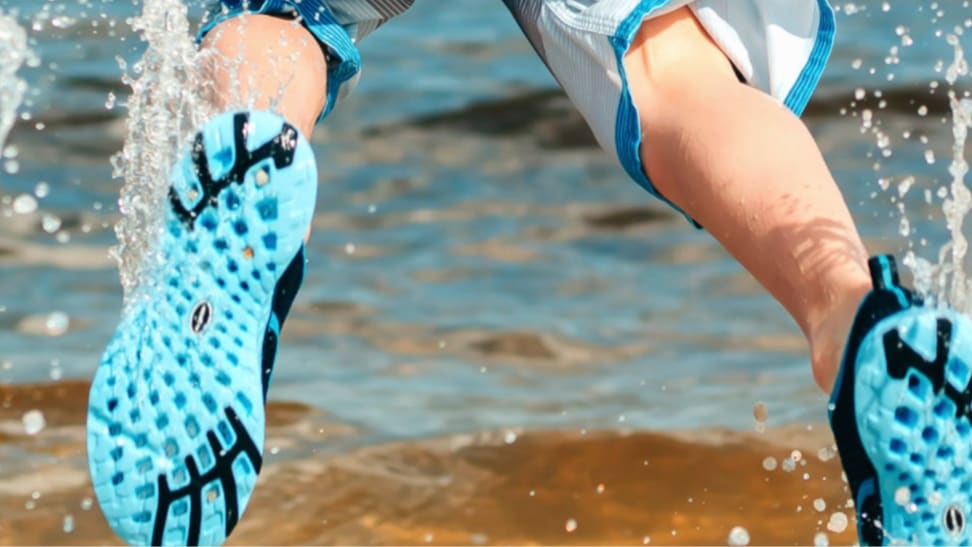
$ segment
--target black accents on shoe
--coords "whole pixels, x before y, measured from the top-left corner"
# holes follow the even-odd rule
[[[221,191],[232,184],[241,184],[250,168],[255,164],[270,157],[276,168],[281,169],[290,165],[293,161],[298,134],[297,129],[285,121],[279,134],[253,151],[249,151],[246,146],[246,129],[249,122],[249,113],[242,112],[234,115],[235,158],[233,165],[228,174],[217,180],[213,180],[208,161],[202,133],[197,134],[192,146],[191,155],[196,175],[202,188],[202,197],[191,209],[187,209],[172,186],[169,190],[169,200],[175,214],[188,229],[194,229],[196,218],[206,207],[218,207],[218,196]]]
[[[209,430],[206,435],[215,463],[206,473],[200,473],[193,454],[185,456],[185,465],[189,475],[189,484],[175,490],[170,489],[165,473],[158,475],[158,502],[151,541],[151,545],[161,545],[163,539],[168,512],[172,504],[183,498],[189,498],[189,524],[186,540],[186,545],[199,545],[202,510],[202,489],[213,480],[219,480],[222,487],[225,506],[226,522],[225,532],[228,536],[238,521],[239,513],[232,465],[239,454],[245,454],[253,468],[255,474],[259,472],[262,465],[262,455],[232,407],[224,407],[225,418],[235,434],[235,443],[231,446],[224,449],[215,431]]]
[[[271,314],[265,332],[262,351],[263,393],[265,403],[274,364],[278,342],[279,332],[289,312],[303,279],[305,262],[304,248],[302,247],[291,261],[276,285],[273,297]]]
[[[875,488],[871,493],[865,496],[863,500],[857,500],[858,522],[858,529],[862,545],[879,545],[883,544],[884,534],[881,521],[883,513],[883,508],[882,501],[879,494]]]
[[[894,258],[886,255],[872,257],[868,262],[874,289],[863,300],[853,324],[849,335],[839,377],[831,398],[830,422],[853,497],[858,505],[858,531],[863,545],[882,545],[884,534],[880,524],[883,514],[883,505],[877,488],[861,497],[861,486],[868,480],[876,482],[876,472],[861,443],[857,430],[854,404],[855,398],[855,366],[862,341],[879,321],[918,303],[919,299],[911,292],[900,287]]]
[[[263,400],[265,405],[267,397],[270,380],[272,375],[278,343],[278,333],[268,324],[265,334],[262,350],[262,374]]]
[[[873,286],[875,290],[893,290],[893,288],[900,288],[900,283],[896,263],[893,257],[889,255],[878,255],[868,259],[868,266]]]
[[[972,420],[972,412],[969,407],[972,402],[972,386],[967,385],[961,392],[945,379],[946,364],[949,358],[949,348],[951,343],[953,328],[951,321],[940,317],[937,322],[937,339],[936,356],[932,361],[928,361],[900,338],[898,330],[891,330],[883,336],[883,345],[888,364],[888,372],[891,377],[898,379],[904,379],[909,370],[914,370],[925,377],[931,382],[933,391],[937,393],[944,389],[944,393],[956,406],[955,413],[956,419],[964,415]]]

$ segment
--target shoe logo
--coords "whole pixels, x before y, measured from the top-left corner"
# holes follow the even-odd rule
[[[960,534],[964,531],[966,524],[966,519],[964,513],[960,507],[953,504],[946,509],[943,515],[943,521],[945,529],[953,536],[956,536]]]
[[[961,391],[945,380],[945,366],[948,360],[953,327],[951,321],[938,318],[936,331],[937,335],[936,355],[930,362],[902,340],[897,328],[884,334],[883,343],[889,375],[899,380],[905,378],[909,369],[913,369],[924,376],[930,381],[935,392],[940,392],[944,389],[945,395],[956,405],[956,419],[964,415],[972,419],[972,410],[969,405],[972,401],[972,386],[967,386]]]
[[[193,332],[197,334],[201,333],[209,323],[212,317],[213,310],[209,302],[203,301],[196,304],[191,313],[190,320],[190,327]]]

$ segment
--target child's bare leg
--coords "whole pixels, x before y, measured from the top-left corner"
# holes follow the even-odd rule
[[[650,179],[661,193],[702,224],[789,311],[809,340],[814,376],[822,390],[832,389],[849,329],[859,303],[870,288],[867,255],[841,195],[810,133],[797,117],[764,93],[738,82],[730,63],[686,7],[670,14],[646,21],[625,60],[629,83],[643,122],[642,158]]]
[[[225,108],[241,103],[255,109],[273,109],[309,137],[316,121],[325,106],[327,69],[325,57],[320,45],[309,31],[294,20],[264,15],[237,16],[218,25],[206,35],[202,47],[214,53],[208,66],[214,86],[213,100],[218,107]]]

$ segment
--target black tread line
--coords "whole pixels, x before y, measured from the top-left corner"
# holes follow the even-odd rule
[[[255,473],[259,473],[262,467],[262,455],[232,407],[226,406],[223,411],[236,436],[236,442],[227,449],[223,450],[213,430],[207,431],[207,438],[213,448],[215,462],[212,468],[201,475],[192,454],[185,457],[186,465],[190,475],[190,483],[183,487],[175,490],[170,490],[165,473],[158,475],[158,501],[151,545],[161,545],[169,507],[176,501],[186,496],[190,496],[191,505],[190,524],[187,536],[187,545],[198,545],[202,514],[201,504],[202,487],[218,478],[223,486],[227,515],[232,508],[235,517],[226,519],[226,536],[230,534],[238,519],[238,509],[236,505],[236,490],[234,482],[232,490],[232,503],[229,502],[229,490],[226,486],[227,481],[234,481],[232,465],[238,455],[244,452],[250,461]]]
[[[235,526],[238,521],[239,516],[236,484],[233,478],[230,474],[222,474],[220,478],[226,513],[226,531],[227,535]],[[215,431],[208,431],[206,436],[210,446],[214,454],[218,454],[221,450],[221,445],[216,435]]]
[[[168,197],[173,210],[182,223],[190,230],[194,229],[196,217],[209,206],[218,207],[218,194],[231,184],[241,184],[248,170],[255,164],[267,158],[271,158],[276,168],[281,169],[287,167],[293,163],[298,135],[297,129],[285,121],[278,134],[255,150],[249,151],[246,147],[246,136],[244,132],[249,119],[249,113],[236,113],[234,117],[235,158],[233,166],[225,176],[214,181],[210,172],[202,133],[196,134],[191,150],[191,156],[194,166],[194,171],[202,188],[202,196],[196,205],[188,210],[173,187],[169,188]]]
[[[955,418],[970,417],[969,405],[972,400],[972,388],[968,384],[961,392],[945,380],[945,366],[948,360],[953,327],[950,320],[940,317],[937,321],[937,340],[936,355],[933,360],[928,361],[902,340],[897,328],[886,332],[883,337],[883,344],[888,363],[889,375],[897,379],[904,379],[908,371],[912,369],[929,379],[936,394],[944,389],[945,395],[956,404]]]
[[[200,474],[196,463],[191,454],[185,457],[185,462],[190,478],[190,484],[200,484],[199,488],[192,489],[189,493],[190,501],[189,526],[187,536],[187,545],[198,545],[202,518],[202,487],[206,484],[200,481]]]

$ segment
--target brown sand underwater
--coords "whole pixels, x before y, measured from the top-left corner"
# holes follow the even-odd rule
[[[258,488],[229,544],[645,544],[726,544],[730,530],[739,524],[749,532],[752,544],[813,544],[816,534],[824,531],[832,545],[854,543],[852,510],[845,507],[847,496],[837,459],[831,457],[832,438],[822,424],[748,433],[713,430],[672,433],[549,431],[493,432],[335,450],[326,448],[355,436],[355,431],[310,408],[297,404],[271,403],[265,467]],[[87,385],[78,381],[0,388],[0,544],[118,544],[93,501],[84,455],[84,428]],[[21,417],[32,408],[43,412],[47,426],[35,436],[26,435]],[[801,459],[770,471],[762,467],[767,456],[781,463],[799,449]],[[850,520],[841,534],[832,531],[843,519],[838,512]]]

